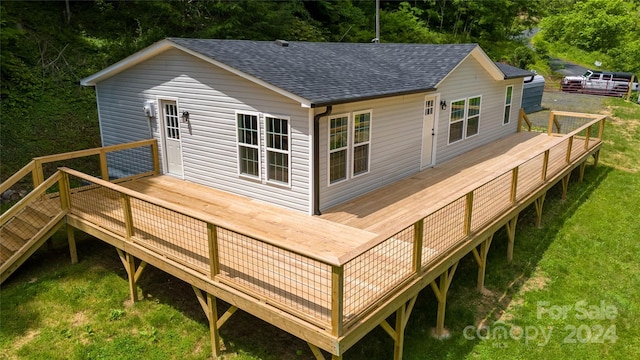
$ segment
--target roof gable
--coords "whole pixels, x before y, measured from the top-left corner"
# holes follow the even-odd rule
[[[299,102],[304,106],[319,106],[434,90],[453,70],[469,56],[473,56],[495,80],[505,79],[505,74],[490,60],[477,44],[387,44],[288,42],[286,47],[269,41],[170,38],[159,42],[93,75],[81,80],[81,85],[93,85],[173,47],[183,51]]]

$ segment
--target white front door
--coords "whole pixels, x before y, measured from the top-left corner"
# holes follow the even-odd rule
[[[437,109],[436,103],[437,99],[437,96],[425,96],[424,108],[422,146],[421,169],[433,165],[433,160],[435,141],[435,124]]]
[[[178,113],[176,101],[165,101],[161,101],[161,109],[163,124],[164,156],[166,173],[178,176],[183,176],[183,170],[181,144],[180,121]]]

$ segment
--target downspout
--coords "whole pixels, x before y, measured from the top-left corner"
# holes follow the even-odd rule
[[[332,105],[327,105],[325,112],[314,115],[313,144],[313,170],[314,174],[313,179],[313,203],[314,215],[321,215],[320,208],[320,167],[319,163],[320,159],[320,147],[319,143],[320,139],[320,118],[324,116],[329,116],[332,111]]]

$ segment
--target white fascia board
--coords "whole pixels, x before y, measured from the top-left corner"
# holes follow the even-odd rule
[[[115,75],[133,66],[157,55],[167,50],[173,46],[173,43],[167,40],[163,40],[133,54],[122,60],[117,62],[110,66],[94,74],[80,80],[80,84],[84,86],[95,86],[98,82]]]
[[[312,104],[309,100],[296,95],[273,85],[260,79],[232,67],[209,57],[174,43],[172,43],[173,47],[205,61],[227,71],[259,85],[295,101],[300,103],[303,108],[310,108]]]
[[[443,78],[436,84],[435,89],[439,88],[442,83],[449,77],[449,75],[456,71],[456,69],[470,57],[475,58],[481,65],[491,76],[494,80],[499,81],[504,80],[504,74],[486,54],[479,46],[477,46],[463,59]]]

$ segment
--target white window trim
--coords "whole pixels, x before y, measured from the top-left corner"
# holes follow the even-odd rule
[[[447,145],[452,145],[460,142],[466,139],[475,137],[480,134],[480,123],[482,111],[482,95],[476,95],[474,96],[470,96],[465,98],[461,98],[450,101],[449,106],[450,106],[447,126],[448,126],[447,137]],[[451,127],[451,114],[453,103],[463,100],[465,101],[464,111],[464,115],[462,119],[455,122],[462,122],[463,130],[461,138],[450,143]],[[478,114],[478,131],[476,134],[469,136],[467,134],[468,119],[469,99],[480,98],[480,110]]]
[[[464,122],[465,120],[464,134],[462,135],[464,135],[463,139],[472,138],[479,135],[480,133],[480,122],[482,110],[482,95],[477,95],[479,96],[475,96],[469,97],[467,99],[466,108]],[[468,114],[469,104],[469,100],[474,98],[479,98],[480,102],[477,116],[478,118],[478,128],[477,133],[470,136],[467,134],[468,122],[469,118]]]
[[[348,181],[350,177],[350,173],[349,169],[350,165],[351,131],[348,130],[351,128],[351,113],[343,113],[329,116],[327,120],[327,156],[326,160],[327,164],[326,169],[327,167],[327,182],[328,186],[332,186]],[[331,150],[331,119],[346,117],[347,119],[347,139],[346,146],[343,148]],[[346,149],[346,154],[345,158],[346,164],[345,178],[331,183],[331,162],[330,155],[334,152],[341,151]]]
[[[368,110],[354,111],[350,119],[350,127],[351,131],[349,144],[351,148],[351,156],[350,160],[351,164],[349,166],[351,178],[355,178],[371,173],[371,151],[372,147],[371,145],[372,131],[373,113],[372,109],[366,109]],[[366,114],[369,113],[369,137],[368,141],[357,144],[355,144],[355,116],[362,114]],[[367,171],[355,174],[353,167],[354,160],[353,157],[355,154],[355,150],[356,146],[361,146],[363,145],[368,145],[367,164]]]
[[[505,99],[503,111],[502,124],[503,126],[508,125],[511,123],[511,113],[513,105],[514,89],[513,85],[507,85],[505,91]],[[508,89],[511,88],[511,98],[509,103],[507,103],[507,99]],[[504,120],[507,114],[506,107],[509,106],[508,121],[504,123]]]
[[[261,181],[263,173],[262,168],[263,165],[262,160],[262,150],[261,152],[262,144],[262,136],[260,114],[261,113],[249,111],[235,111],[234,121],[235,123],[235,139],[236,143],[237,165],[237,175],[242,178]],[[256,116],[257,120],[258,142],[257,146],[255,145],[250,145],[240,142],[238,136],[239,127],[238,126],[238,114]],[[241,172],[241,159],[240,146],[245,146],[258,149],[258,176],[247,174]]]
[[[265,123],[262,127],[264,134],[260,137],[264,136],[264,162],[265,166],[264,177],[267,184],[284,187],[291,188],[292,180],[291,176],[292,176],[291,166],[292,162],[292,148],[291,121],[290,117],[265,113],[261,115]],[[287,143],[288,150],[284,151],[279,149],[269,148],[267,138],[267,123],[266,125],[267,118],[271,118],[287,120]],[[269,179],[269,165],[268,152],[270,151],[287,154],[288,161],[287,165],[288,175],[287,174],[288,182],[283,182]],[[259,118],[259,124],[260,122],[260,116]]]

